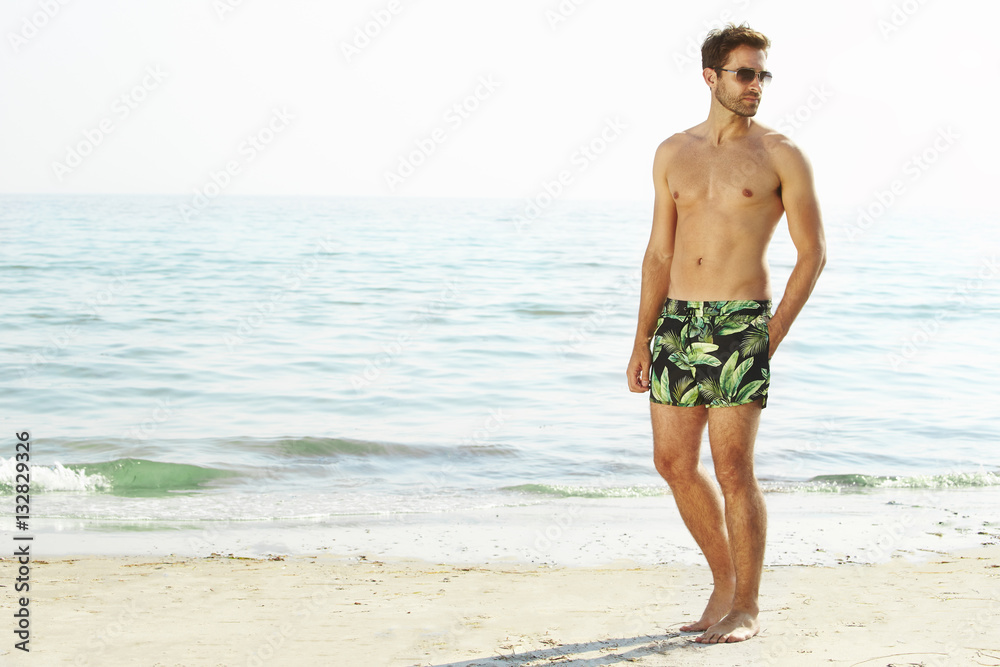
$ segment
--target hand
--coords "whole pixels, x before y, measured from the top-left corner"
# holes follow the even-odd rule
[[[648,391],[650,386],[649,381],[649,374],[651,363],[651,353],[649,347],[642,343],[636,343],[627,370],[627,375],[628,385],[631,392],[638,393]]]

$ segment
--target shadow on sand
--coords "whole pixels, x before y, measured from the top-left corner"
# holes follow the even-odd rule
[[[596,667],[626,663],[647,655],[665,655],[676,650],[703,648],[711,645],[695,643],[694,639],[699,633],[672,632],[659,635],[645,635],[623,638],[613,638],[597,641],[558,645],[550,648],[518,652],[504,652],[491,656],[457,662],[436,664],[432,667],[483,667],[501,665],[546,665],[555,664],[561,667]]]

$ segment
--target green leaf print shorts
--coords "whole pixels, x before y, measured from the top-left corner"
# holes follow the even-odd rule
[[[667,405],[721,407],[741,405],[761,398],[761,408],[766,407],[769,384],[769,346],[768,323],[771,316],[771,301],[738,300],[718,301],[683,301],[668,298],[660,315],[652,342],[652,363],[650,371],[650,401]]]

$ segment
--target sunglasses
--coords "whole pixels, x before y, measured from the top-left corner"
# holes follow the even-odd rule
[[[762,71],[758,72],[751,68],[740,68],[736,70],[732,70],[721,68],[714,68],[719,71],[732,72],[736,74],[736,78],[738,82],[745,85],[752,83],[755,79],[759,78],[760,84],[762,88],[768,84],[772,78],[772,74],[767,71]]]

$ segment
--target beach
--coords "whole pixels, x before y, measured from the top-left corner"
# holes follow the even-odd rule
[[[7,665],[244,665],[282,664],[366,666],[581,665],[1000,665],[1000,646],[994,630],[1000,623],[1000,547],[938,555],[926,563],[893,562],[879,565],[797,566],[766,568],[761,634],[745,643],[711,646],[694,643],[695,633],[680,633],[676,628],[698,614],[698,601],[708,596],[705,570],[692,566],[631,567],[625,564],[583,568],[514,564],[452,565],[410,561],[345,560],[295,556],[284,559],[93,557],[59,559],[35,565],[34,631],[29,656],[4,645],[0,652]]]
[[[980,503],[996,503],[996,491],[919,491],[900,489],[847,495],[768,493],[771,529],[761,595],[762,634],[742,644],[703,647],[677,628],[697,617],[709,593],[710,578],[669,499],[567,499],[545,505],[452,514],[446,522],[417,516],[407,521],[354,517],[355,526],[315,526],[334,546],[255,555],[224,550],[240,543],[237,530],[214,533],[212,548],[184,549],[183,530],[170,539],[107,540],[105,550],[121,553],[72,555],[75,546],[85,552],[89,543],[42,532],[36,539],[58,555],[39,557],[31,563],[31,654],[13,649],[11,639],[0,648],[2,663],[12,665],[303,665],[471,667],[475,665],[1000,665],[1000,645],[994,632],[1000,621],[1000,534]],[[12,582],[16,564],[9,556],[2,562],[3,583]],[[243,543],[251,542],[259,527],[244,526]],[[94,548],[102,533],[92,531],[89,544]],[[13,592],[3,599],[9,610]]]
[[[831,233],[832,265],[771,366],[775,375],[755,449],[755,469],[768,503],[768,531],[760,602],[763,632],[743,645],[703,647],[677,628],[699,617],[709,594],[710,574],[652,461],[648,398],[628,393],[623,379],[638,301],[637,262],[648,234],[646,206],[568,205],[520,232],[514,223],[517,202],[229,198],[176,234],[177,197],[6,197],[10,255],[3,353],[12,370],[0,484],[9,541],[0,564],[0,600],[8,620],[2,665],[331,665],[353,667],[512,665],[1000,665],[997,641],[1000,480],[992,385],[970,402],[967,379],[997,364],[993,348],[955,356],[954,337],[964,330],[996,330],[1000,282],[979,275],[992,254],[994,227],[965,221],[969,234],[931,218],[882,223],[859,241]],[[770,258],[775,286],[783,285],[794,261],[788,236],[776,238]],[[30,509],[18,497],[21,434],[30,439]],[[30,592],[17,591],[15,548],[30,542]],[[28,608],[31,654],[15,649],[15,612]]]
[[[997,419],[1000,315],[1000,232],[993,198],[997,135],[979,131],[992,88],[978,82],[1000,3],[855,2],[821,14],[792,2],[654,3],[284,2],[78,3],[22,0],[5,4],[10,52],[0,74],[9,98],[0,184],[0,386],[0,618],[0,666],[414,667],[659,665],[905,667],[1000,665],[1000,423]],[[687,404],[691,379],[717,362],[721,383],[701,386],[705,398],[733,403],[768,388],[751,458],[768,509],[758,636],[727,646],[704,646],[678,628],[699,619],[711,591],[712,576],[654,459],[650,396],[628,390],[634,342],[649,334],[650,288],[666,299],[769,299],[774,320],[769,339],[759,321],[741,353],[768,351],[768,367],[748,368],[720,345],[743,323],[696,323],[666,355],[681,373],[655,374]],[[732,21],[771,36],[773,48],[713,54],[703,39]],[[728,430],[716,413],[696,455],[709,472],[727,473]],[[756,94],[731,93],[755,71]]]

